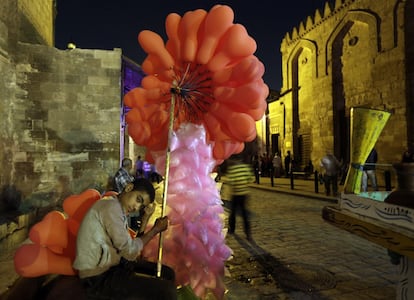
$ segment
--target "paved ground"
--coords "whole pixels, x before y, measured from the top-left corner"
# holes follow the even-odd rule
[[[324,222],[321,216],[321,211],[324,206],[333,204],[320,199],[277,193],[260,188],[254,190],[250,204],[254,243],[248,242],[244,237],[240,218],[237,223],[236,235],[227,237],[228,244],[234,251],[234,259],[228,262],[231,278],[227,278],[229,291],[226,299],[252,300],[257,299],[330,299],[341,300],[350,299],[354,300],[373,299],[395,299],[397,274],[398,268],[391,264],[385,249]]]
[[[272,188],[268,178],[262,178],[260,184],[252,184],[252,197],[249,203],[252,223],[253,242],[248,242],[242,233],[241,220],[237,219],[236,234],[226,238],[228,245],[234,250],[234,258],[227,263],[229,274],[225,280],[228,290],[225,299],[230,300],[254,300],[258,299],[287,300],[308,300],[327,299],[338,300],[395,299],[395,284],[397,280],[397,267],[391,264],[385,249],[324,222],[321,216],[321,209],[327,205],[335,205],[336,198],[324,196],[323,186],[318,186],[320,193],[315,193],[314,181],[310,180],[295,180],[293,191],[289,178],[277,178]],[[17,276],[14,271],[12,260],[14,256],[10,253],[0,255],[0,294],[16,280]]]

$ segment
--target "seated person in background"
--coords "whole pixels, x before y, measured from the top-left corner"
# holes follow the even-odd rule
[[[155,279],[157,263],[139,261],[140,253],[144,246],[157,234],[167,229],[168,225],[168,217],[158,218],[150,231],[144,232],[147,221],[155,209],[154,201],[155,197],[155,191],[153,185],[147,179],[137,179],[132,182],[128,183],[119,195],[104,198],[96,202],[89,210],[82,221],[77,235],[76,256],[73,267],[79,271],[79,276],[89,296],[105,299],[176,299],[175,275],[173,270],[165,265],[162,269],[162,279]],[[137,238],[132,238],[127,229],[127,214],[141,210],[145,212]],[[148,274],[155,277],[140,276],[135,273],[144,271],[152,271]]]

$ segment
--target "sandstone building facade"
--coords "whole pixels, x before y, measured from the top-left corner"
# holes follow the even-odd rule
[[[366,107],[391,111],[392,115],[376,145],[379,156],[379,163],[387,164],[399,161],[404,150],[414,142],[413,130],[414,106],[414,45],[412,37],[414,33],[414,0],[336,0],[334,5],[326,4],[322,11],[318,10],[286,35],[281,44],[283,85],[278,100],[269,104],[268,126],[272,152],[280,151],[284,155],[289,149],[302,166],[311,159],[317,167],[321,158],[328,149],[345,162],[349,161],[349,128],[351,107]]]

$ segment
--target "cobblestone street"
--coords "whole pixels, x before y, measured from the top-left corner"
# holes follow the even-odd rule
[[[228,291],[224,300],[320,300],[392,300],[396,298],[396,284],[400,267],[391,264],[386,249],[327,223],[322,218],[321,213],[324,206],[334,205],[335,199],[330,199],[321,194],[312,193],[312,182],[298,181],[296,190],[291,190],[288,183],[279,178],[277,184],[273,189],[266,180],[260,185],[251,185],[252,196],[248,203],[251,219],[253,242],[247,241],[243,232],[241,216],[237,217],[235,234],[226,236],[226,242],[234,252],[233,258],[226,263],[228,273],[225,280]],[[17,279],[13,266],[13,250],[0,260],[0,286],[2,292]],[[229,201],[224,201],[227,219]]]
[[[248,242],[243,234],[241,217],[237,217],[236,234],[227,236],[227,242],[234,252],[234,258],[227,263],[231,277],[225,278],[228,289],[227,299],[304,299],[333,299],[338,300],[395,299],[398,267],[391,264],[386,249],[326,223],[321,216],[321,211],[324,206],[333,204],[320,200],[266,191],[252,188],[252,196],[248,205],[251,215],[253,242]]]

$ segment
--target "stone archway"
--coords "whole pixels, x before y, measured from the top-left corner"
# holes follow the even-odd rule
[[[370,75],[371,70],[371,66],[368,62],[381,48],[380,40],[378,35],[380,23],[377,16],[366,11],[350,11],[336,27],[332,32],[327,41],[326,48],[325,69],[326,75],[331,74],[332,82],[332,107],[333,115],[332,119],[333,133],[333,148],[335,156],[339,159],[349,162],[350,144],[350,125],[349,110],[351,106],[364,105],[357,100],[357,95],[363,93],[364,85],[372,84],[372,79]],[[365,73],[353,74],[351,70],[358,68],[364,70]],[[360,64],[365,60],[367,64],[366,68]],[[361,57],[360,53],[364,53],[365,57]],[[364,51],[358,51],[359,48]]]

